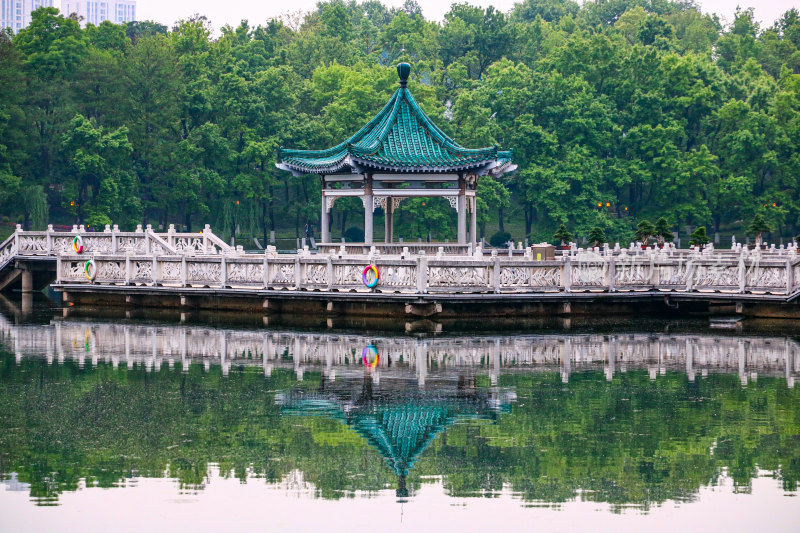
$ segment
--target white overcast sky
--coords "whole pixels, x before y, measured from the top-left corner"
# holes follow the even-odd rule
[[[216,32],[225,24],[236,25],[245,18],[254,26],[287,12],[300,10],[309,11],[315,7],[317,0],[291,0],[286,2],[268,0],[137,0],[137,19],[142,20],[154,20],[170,26],[177,20],[199,13],[209,18]],[[761,22],[762,28],[770,26],[782,13],[793,7],[800,9],[800,0],[698,0],[704,12],[718,13],[724,21],[731,22],[737,5],[744,7],[755,7],[756,18]],[[427,19],[441,21],[453,0],[418,0]],[[516,0],[468,0],[470,4],[485,6],[492,5],[498,9],[507,12],[514,6]],[[401,6],[404,0],[382,0],[386,6]]]

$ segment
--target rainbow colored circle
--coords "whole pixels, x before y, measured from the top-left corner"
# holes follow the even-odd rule
[[[376,266],[371,264],[365,267],[362,273],[362,280],[364,285],[369,288],[374,288],[378,283],[380,279],[380,275],[378,270]],[[368,279],[368,274],[371,270],[374,274],[371,280]]]
[[[378,364],[379,360],[379,355],[377,349],[374,345],[369,345],[363,348],[362,355],[362,362],[365,367],[375,368]],[[368,356],[371,352],[373,360],[370,364],[369,359]]]
[[[77,254],[81,254],[84,250],[84,248],[82,236],[78,235],[74,237],[72,245],[74,250]]]
[[[86,277],[89,281],[93,281],[95,279],[97,270],[96,264],[94,260],[90,259],[85,263],[84,268],[84,273]]]

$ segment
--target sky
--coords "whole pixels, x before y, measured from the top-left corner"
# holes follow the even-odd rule
[[[142,20],[154,20],[170,26],[177,20],[199,13],[209,18],[216,32],[225,24],[236,25],[245,18],[254,26],[285,13],[301,10],[308,11],[314,9],[317,0],[292,0],[288,2],[269,0],[137,0],[137,19]],[[697,0],[704,12],[718,13],[724,21],[731,22],[737,5],[748,7],[754,6],[756,18],[761,22],[762,27],[768,27],[787,10],[793,7],[800,9],[800,0]],[[451,5],[455,0],[418,0],[426,19],[441,21]],[[470,4],[485,6],[492,5],[502,11],[508,12],[518,0],[468,0]],[[404,0],[382,0],[386,6],[401,6]]]

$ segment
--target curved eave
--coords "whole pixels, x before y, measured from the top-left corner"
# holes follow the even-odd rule
[[[334,164],[323,166],[307,166],[286,161],[276,164],[277,168],[292,172],[295,177],[310,174],[325,175],[339,173],[343,170],[348,170],[354,173],[362,173],[369,170],[376,170],[399,174],[406,173],[410,174],[419,173],[454,173],[466,171],[472,171],[480,175],[490,174],[497,177],[516,169],[517,165],[507,162],[502,162],[494,159],[477,161],[460,165],[449,165],[445,166],[431,165],[408,165],[379,163],[366,159],[355,157],[346,157]]]

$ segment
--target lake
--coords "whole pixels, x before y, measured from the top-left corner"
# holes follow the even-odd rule
[[[800,346],[791,322],[723,323],[724,329],[712,328],[706,320],[551,320],[469,323],[334,321],[309,317],[274,317],[62,309],[42,298],[25,305],[3,297],[0,310],[0,529],[10,531],[162,530],[168,526],[197,531],[252,528],[299,531],[473,531],[506,525],[557,531],[592,530],[798,530],[800,466]]]

